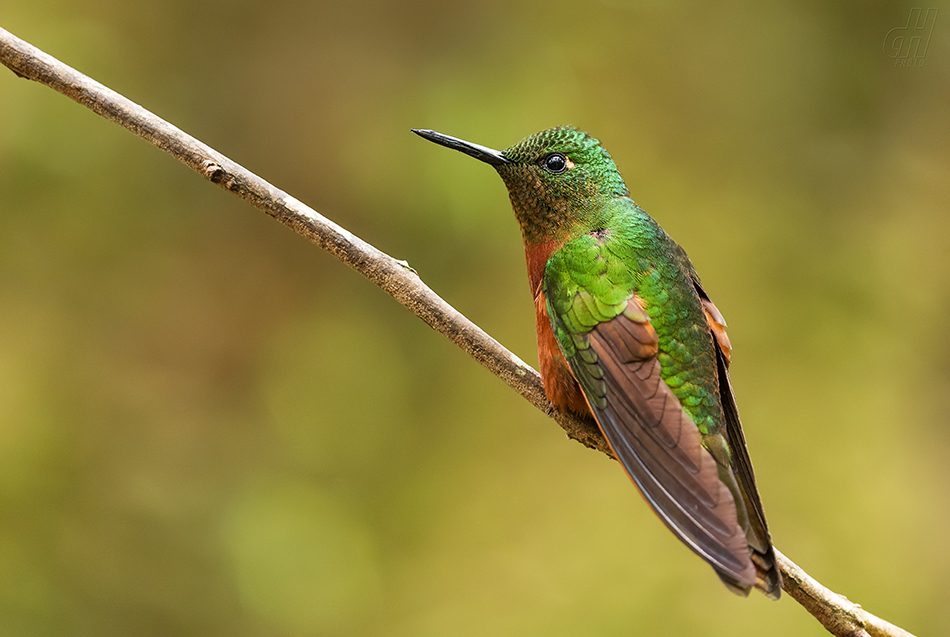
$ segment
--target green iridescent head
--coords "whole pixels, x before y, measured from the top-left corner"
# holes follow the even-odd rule
[[[460,151],[495,166],[507,186],[514,210],[526,239],[532,243],[555,239],[576,230],[588,231],[598,223],[598,215],[610,199],[627,196],[628,192],[613,160],[597,139],[572,127],[556,127],[539,132],[500,152],[428,130],[413,131],[429,140]]]

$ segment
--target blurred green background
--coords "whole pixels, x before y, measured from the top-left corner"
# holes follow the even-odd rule
[[[428,127],[500,149],[541,128],[569,122],[595,134],[613,154],[635,198],[687,249],[729,325],[734,348],[733,377],[775,544],[816,578],[887,619],[922,635],[950,634],[950,476],[950,178],[950,12],[942,8],[922,68],[900,68],[882,49],[887,32],[906,23],[912,3],[651,3],[387,2],[38,0],[4,5],[0,25],[154,111],[416,269],[436,291],[527,361],[535,363],[533,311],[518,232],[503,185],[491,168],[411,135],[410,127]],[[371,284],[291,232],[127,132],[47,89],[0,69],[0,635],[822,635],[821,626],[790,599],[736,598],[651,515],[617,465],[567,439],[558,427]]]

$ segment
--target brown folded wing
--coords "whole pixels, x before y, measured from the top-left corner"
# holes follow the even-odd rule
[[[651,324],[630,318],[637,313],[622,314],[597,326],[578,340],[578,352],[571,360],[571,367],[605,436],[626,470],[650,505],[668,527],[688,546],[711,564],[723,579],[745,592],[755,582],[756,570],[751,561],[745,533],[738,523],[733,496],[719,478],[717,463],[703,447],[698,429],[661,377],[661,367],[656,357],[658,338]]]

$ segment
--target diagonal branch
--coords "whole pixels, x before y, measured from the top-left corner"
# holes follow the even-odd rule
[[[335,256],[370,280],[436,330],[456,344],[544,413],[552,418],[574,439],[611,457],[612,453],[592,419],[585,419],[554,409],[545,396],[539,374],[434,293],[407,263],[387,255],[223,155],[140,106],[0,28],[0,61],[18,76],[39,82],[67,96],[106,118],[123,126],[176,158],[210,181],[232,192]],[[858,605],[824,587],[776,550],[783,577],[783,589],[811,613],[834,635],[852,637],[913,637],[910,633],[866,612]]]
[[[811,613],[831,634],[852,637],[914,637],[909,632],[869,613],[857,604],[823,586],[775,548],[776,557],[783,575],[783,589]]]

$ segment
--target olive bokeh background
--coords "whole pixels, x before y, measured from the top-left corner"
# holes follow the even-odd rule
[[[523,358],[535,363],[533,313],[518,232],[503,185],[489,167],[415,137],[410,127],[432,128],[499,149],[552,124],[574,124],[596,135],[613,154],[635,199],[687,249],[729,325],[734,348],[733,379],[775,544],[824,584],[916,634],[950,634],[950,476],[950,142],[950,13],[938,16],[923,66],[900,68],[882,47],[888,31],[906,24],[912,5],[899,3],[655,3],[386,2],[37,0],[5,3],[0,25],[166,118],[414,268],[437,292]],[[560,429],[457,349],[345,266],[137,138],[58,94],[0,68],[0,632],[4,635],[822,635],[821,626],[790,599],[736,598],[652,516],[617,465],[565,438]]]

